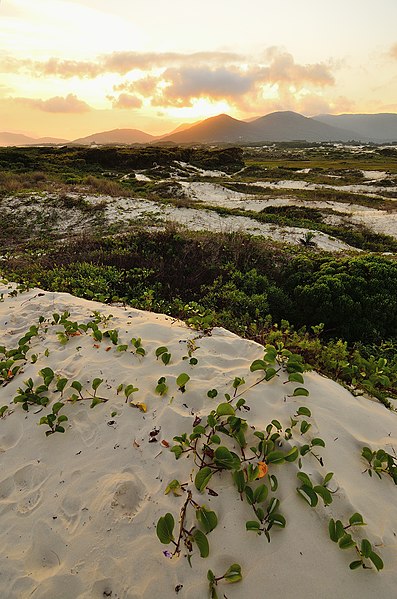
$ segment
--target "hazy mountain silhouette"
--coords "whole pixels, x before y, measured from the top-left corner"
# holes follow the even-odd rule
[[[0,146],[19,146],[51,144],[61,144],[67,142],[67,140],[58,138],[47,137],[37,138],[33,138],[22,134],[18,134],[6,132],[0,132]]]
[[[162,138],[163,141],[171,141],[175,143],[198,143],[225,142],[234,143],[276,141],[292,141],[296,140],[317,141],[346,141],[358,138],[356,132],[325,124],[290,111],[272,113],[249,122],[238,120],[224,114],[207,119],[183,131],[171,134]]]
[[[162,137],[162,141],[170,141],[176,143],[205,143],[218,142],[239,143],[255,141],[255,134],[250,128],[250,124],[233,118],[225,114],[221,114],[204,120],[183,131],[167,135]]]
[[[77,139],[72,142],[75,144],[88,145],[92,143],[101,144],[120,144],[149,143],[155,139],[155,136],[146,133],[136,129],[115,129],[108,131],[95,133],[91,135]]]
[[[313,117],[314,120],[330,125],[354,130],[360,135],[375,141],[397,141],[397,114],[391,113],[380,113],[378,114],[350,114],[332,115],[326,114]]]

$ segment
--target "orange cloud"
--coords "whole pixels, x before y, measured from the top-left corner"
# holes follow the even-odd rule
[[[92,110],[90,106],[85,102],[81,100],[74,94],[70,94],[65,97],[57,96],[46,100],[29,98],[14,98],[16,102],[44,112],[55,113],[83,113]]]
[[[120,109],[132,109],[141,108],[143,103],[141,99],[134,95],[129,94],[125,93],[121,93],[118,98],[114,98],[110,97],[109,99],[111,99],[113,108]]]

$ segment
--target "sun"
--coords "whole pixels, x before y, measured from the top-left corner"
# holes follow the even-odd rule
[[[168,107],[164,109],[164,113],[169,117],[172,118],[192,120],[200,120],[212,117],[222,113],[227,113],[229,114],[234,110],[227,101],[214,101],[204,98],[192,99],[192,105],[185,107]]]

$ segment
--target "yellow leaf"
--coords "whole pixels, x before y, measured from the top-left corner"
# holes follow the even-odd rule
[[[135,403],[132,403],[131,401],[131,406],[138,408],[140,411],[146,413],[147,411],[147,405],[144,403],[139,402]]]
[[[268,465],[264,462],[258,462],[258,466],[259,472],[257,478],[258,479],[265,477],[268,472]]]

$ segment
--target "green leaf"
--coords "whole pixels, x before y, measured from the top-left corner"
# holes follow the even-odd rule
[[[212,476],[213,473],[210,467],[207,466],[198,471],[195,477],[195,485],[197,489],[201,492],[203,492]]]
[[[356,525],[363,525],[366,523],[364,523],[362,515],[358,513],[354,513],[349,519],[349,524],[353,526]]]
[[[218,393],[217,389],[212,389],[207,391],[207,396],[212,399],[216,397],[218,394]]]
[[[102,383],[104,379],[96,378],[95,378],[92,383],[92,388],[95,392]]]
[[[318,485],[313,487],[314,492],[322,498],[325,506],[326,506],[332,503],[333,499],[331,494],[327,488],[321,485]]]
[[[168,365],[171,359],[171,354],[169,353],[164,353],[161,355],[161,359],[164,364],[164,365]]]
[[[215,464],[219,467],[225,469],[230,469],[228,470],[237,469],[240,465],[240,460],[238,456],[234,453],[229,451],[226,447],[220,446],[215,450],[214,455]]]
[[[270,487],[272,492],[274,492],[277,490],[278,486],[278,481],[276,476],[274,475],[270,475],[269,479],[270,483]]]
[[[311,412],[307,407],[303,406],[301,407],[299,407],[297,411],[297,415],[303,415],[301,416],[311,417]]]
[[[203,559],[204,558],[208,557],[209,553],[209,544],[206,536],[203,532],[199,530],[195,530],[193,534],[194,541],[195,541],[199,549],[200,555]]]
[[[267,364],[262,360],[258,360],[260,359],[253,361],[250,367],[250,371],[252,372],[260,370],[266,370],[267,366]]]
[[[372,562],[377,570],[379,571],[383,569],[384,567],[383,561],[382,560],[379,555],[372,551],[371,551],[368,557]]]
[[[65,428],[62,426],[58,425],[55,427],[55,431],[58,432],[63,433],[65,432]]]
[[[64,389],[68,381],[68,379],[66,378],[60,378],[57,382],[57,383],[56,387],[57,391],[62,392]]]
[[[339,547],[342,549],[347,549],[355,546],[356,544],[354,540],[352,538],[350,534],[345,534],[340,538],[339,543]]]
[[[94,397],[92,400],[91,405],[90,403],[90,408],[93,408],[102,403],[104,403],[104,401],[100,398]]]
[[[311,507],[315,507],[317,505],[318,501],[318,497],[316,493],[314,492],[313,488],[307,485],[303,485],[303,486],[297,489],[298,492],[305,500]]]
[[[221,440],[219,436],[215,434],[210,437],[210,442],[219,445],[221,442]]]
[[[284,529],[286,525],[286,521],[284,516],[278,513],[271,513],[269,517],[269,521],[274,525],[276,525]]]
[[[179,459],[183,452],[183,450],[181,446],[180,445],[176,445],[172,447],[170,451],[174,453],[176,459]]]
[[[266,463],[269,464],[281,464],[285,461],[285,457],[283,453],[280,451],[271,451],[266,457]]]
[[[224,579],[230,583],[234,583],[240,581],[242,578],[241,570],[241,566],[238,564],[232,564],[228,569],[224,575]]]
[[[361,543],[361,547],[360,549],[362,554],[365,558],[369,558],[369,556],[372,550],[372,546],[370,542],[366,539],[363,539]]]
[[[280,503],[279,499],[278,499],[274,497],[270,500],[268,507],[267,506],[267,511],[268,515],[269,515],[276,511]]]
[[[277,375],[277,371],[273,368],[272,367],[266,369],[265,378],[266,381],[269,381]]]
[[[312,446],[318,446],[325,447],[325,443],[323,439],[319,438],[313,438],[311,442]]]
[[[222,403],[217,406],[216,411],[216,412],[218,416],[235,415],[235,411],[233,407],[228,403]]]
[[[57,402],[52,406],[52,410],[53,414],[57,414],[64,405],[65,404],[61,402]]]
[[[242,470],[235,470],[232,475],[234,482],[236,485],[239,493],[241,493],[245,490],[245,486],[246,486],[244,474]]]
[[[118,352],[126,352],[128,348],[128,345],[119,345],[116,350]]]
[[[330,539],[334,542],[338,542],[338,537],[336,533],[336,529],[335,522],[333,518],[331,518],[329,522],[328,528]]]
[[[301,434],[305,434],[311,427],[311,426],[312,425],[305,420],[301,422],[300,429]]]
[[[246,524],[246,530],[249,531],[259,531],[260,527],[260,523],[257,521],[247,521]]]
[[[185,387],[185,386],[190,379],[190,377],[189,375],[185,373],[181,373],[176,380],[176,383],[179,388],[181,388]]]
[[[216,577],[215,577],[214,573],[210,570],[208,570],[207,575],[207,579],[211,582],[215,582]]]
[[[162,544],[169,544],[173,539],[173,531],[175,523],[174,519],[171,513],[168,513],[161,517],[160,518],[157,524],[156,531],[157,535],[159,539]]]
[[[303,384],[304,382],[303,375],[297,372],[292,372],[294,373],[290,373],[288,379],[289,382],[294,382]]]
[[[156,349],[155,354],[157,358],[163,354],[164,353],[168,352],[168,348],[164,346],[161,346]]]
[[[196,516],[198,520],[207,534],[216,528],[218,521],[216,513],[214,511],[208,510],[203,506],[196,511]]]
[[[294,389],[293,396],[307,396],[309,395],[309,391],[306,389],[302,387],[298,387]]]
[[[284,459],[288,462],[292,462],[296,460],[299,456],[299,451],[297,447],[293,447],[291,450],[284,455]]]
[[[58,418],[58,423],[60,423],[68,421],[68,417],[65,415],[60,415]]]
[[[80,382],[78,381],[73,381],[73,384],[72,382],[71,387],[78,391],[80,393],[82,390],[82,386]]]
[[[349,568],[352,570],[356,569],[363,565],[363,562],[361,560],[357,560],[355,561],[354,561],[349,564]]]
[[[267,497],[268,493],[268,489],[266,485],[265,484],[261,484],[255,489],[254,494],[254,502],[257,503],[261,503],[265,501]]]

